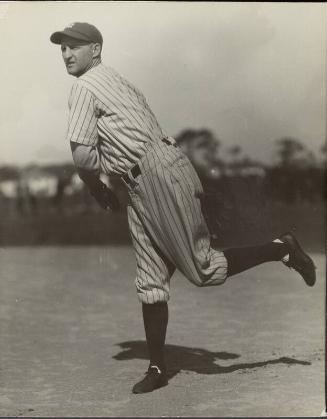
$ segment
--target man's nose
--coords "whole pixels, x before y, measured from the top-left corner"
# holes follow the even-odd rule
[[[68,47],[66,47],[63,52],[63,57],[66,61],[68,59],[72,56],[72,52],[70,48]]]

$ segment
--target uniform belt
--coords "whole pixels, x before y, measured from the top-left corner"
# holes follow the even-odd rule
[[[132,177],[135,179],[142,173],[138,164],[137,164],[133,166],[129,171]],[[171,141],[167,138],[163,138],[161,141],[168,145],[170,145],[176,147],[177,147],[176,143],[175,143]],[[122,179],[126,182],[124,183],[130,184],[131,182],[130,177],[129,179],[128,173],[124,173],[126,174],[122,175]]]

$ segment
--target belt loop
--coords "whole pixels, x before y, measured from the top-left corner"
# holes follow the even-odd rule
[[[124,174],[120,177],[123,179],[124,183],[130,185],[136,182],[136,178],[141,174],[141,172],[139,164],[137,164],[130,169]]]

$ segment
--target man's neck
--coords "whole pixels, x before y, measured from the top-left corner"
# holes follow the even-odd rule
[[[83,73],[78,75],[77,77],[79,77],[87,72],[91,69],[99,65],[100,63],[101,65],[101,58],[99,57],[92,60],[92,61],[88,67],[86,67],[86,68],[83,72]]]

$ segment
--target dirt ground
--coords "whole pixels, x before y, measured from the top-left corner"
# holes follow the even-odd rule
[[[127,247],[64,247],[0,248],[0,375],[0,416],[224,416],[319,416],[324,407],[324,324],[325,260],[322,254],[313,255],[318,268],[318,281],[314,288],[308,288],[296,274],[278,263],[270,263],[229,279],[225,284],[219,287],[201,289],[195,287],[179,274],[173,276],[167,342],[167,356],[170,378],[168,386],[147,395],[132,395],[131,390],[132,385],[143,376],[148,364],[140,307],[134,288],[134,274],[135,264],[132,249]]]

